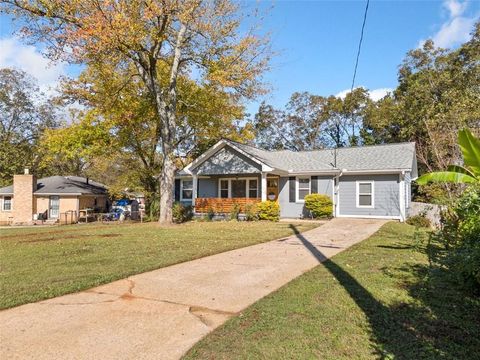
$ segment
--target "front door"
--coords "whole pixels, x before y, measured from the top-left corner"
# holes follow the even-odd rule
[[[50,196],[49,205],[49,217],[52,218],[58,218],[59,216],[59,196]]]
[[[277,201],[278,197],[279,177],[268,177],[267,180],[267,199],[273,201]]]

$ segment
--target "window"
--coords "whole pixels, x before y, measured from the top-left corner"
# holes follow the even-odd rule
[[[228,179],[219,179],[219,198],[258,198],[258,179],[254,178],[230,178]]]
[[[310,194],[310,177],[298,177],[297,180],[297,194],[296,201],[299,202],[304,202],[304,200],[305,196]]]
[[[193,180],[182,180],[181,184],[182,186],[181,196],[181,200],[188,200],[192,199],[193,191]]]
[[[257,198],[258,196],[258,180],[254,179],[251,179],[248,181],[249,185],[248,192],[248,197],[251,198]]]
[[[12,207],[12,197],[8,196],[3,198],[3,211],[11,211]]]
[[[245,180],[233,180],[232,178],[231,183],[231,197],[234,198],[245,198],[246,196],[246,185],[247,181]]]
[[[228,198],[229,196],[229,180],[220,180],[220,197],[223,198]]]
[[[357,181],[356,191],[357,195],[357,207],[361,207],[372,208],[374,207],[374,185],[373,181]]]

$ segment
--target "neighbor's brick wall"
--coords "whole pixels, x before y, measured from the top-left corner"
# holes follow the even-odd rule
[[[78,210],[79,201],[78,196],[61,196],[60,199],[60,213],[59,220],[61,224],[67,224],[72,223],[77,221],[78,217]],[[71,213],[72,210],[76,213]]]
[[[63,196],[61,197],[60,198],[60,213],[64,213],[68,211],[77,211],[78,213],[78,197],[76,196]]]
[[[47,196],[42,196],[40,197],[36,196],[35,206],[34,211],[34,213],[38,214],[39,213],[43,213],[46,211],[48,211],[49,205],[49,197]]]
[[[92,208],[96,207],[102,210],[100,211],[105,210],[106,204],[106,200],[107,200],[106,196],[97,196],[97,204],[95,207],[95,197],[93,196],[84,196],[80,197],[80,210],[87,208]]]
[[[13,185],[14,193],[14,198],[13,211],[14,223],[31,223],[33,219],[34,207],[34,198],[33,193],[36,186],[36,180],[34,176],[30,174],[26,174],[24,175],[14,175],[14,181]]]

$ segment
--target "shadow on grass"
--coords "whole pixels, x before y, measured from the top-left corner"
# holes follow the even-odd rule
[[[375,355],[381,359],[435,359],[439,358],[448,359],[480,359],[480,308],[478,299],[469,298],[454,288],[444,272],[438,271],[432,273],[428,267],[419,265],[397,269],[416,280],[402,284],[416,301],[412,303],[398,303],[388,306],[377,300],[368,290],[346,271],[333,261],[328,259],[291,224],[293,231],[302,243],[325,267],[338,281],[345,289],[367,317],[371,327],[371,339],[374,345]],[[395,247],[391,249],[408,249],[408,246]]]

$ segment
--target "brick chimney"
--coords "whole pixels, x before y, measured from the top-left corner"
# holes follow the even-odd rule
[[[37,184],[35,176],[29,173],[28,169],[25,170],[23,175],[14,175],[13,184],[13,213],[14,223],[31,223],[33,219],[34,207],[34,198],[33,193],[36,189]]]

